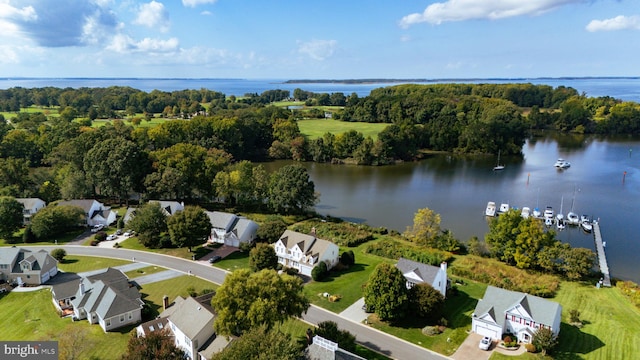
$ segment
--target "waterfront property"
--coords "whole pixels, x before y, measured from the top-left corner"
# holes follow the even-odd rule
[[[7,282],[14,282],[20,286],[24,284],[29,285],[39,285],[48,281],[58,273],[57,262],[47,251],[41,250],[36,252],[25,249],[13,247],[2,247],[0,250],[0,280]]]
[[[447,263],[443,262],[439,267],[429,265],[403,258],[400,258],[397,263],[396,266],[403,274],[406,279],[406,287],[409,289],[418,284],[425,283],[430,285],[441,293],[446,298],[446,290],[448,286],[447,269]]]
[[[517,337],[518,341],[524,343],[530,343],[536,331],[540,328],[548,328],[557,336],[560,330],[562,306],[558,303],[535,296],[519,292],[502,289],[488,285],[483,298],[479,300],[472,315],[472,331],[484,336],[488,336],[494,339],[501,339],[503,334],[512,334]]]
[[[258,228],[258,224],[251,220],[230,213],[214,211],[215,212],[205,211],[210,220],[212,227],[208,242],[224,244],[229,246],[238,247],[243,243],[252,243],[256,237]]]
[[[175,345],[186,353],[187,358],[193,360],[204,360],[209,359],[216,353],[221,351],[231,343],[225,336],[216,336],[213,327],[215,313],[210,304],[214,293],[209,293],[195,298],[191,297],[183,298],[178,296],[171,305],[166,295],[163,299],[163,311],[158,318],[139,325],[136,329],[137,336],[144,336],[155,331],[167,331],[172,335]]]
[[[316,238],[314,229],[310,235],[304,234],[289,230],[286,230],[280,238],[273,244],[279,263],[285,266],[297,269],[301,274],[311,276],[312,269],[320,262],[325,262],[327,269],[331,269],[338,263],[339,253],[339,249],[337,245],[329,241]]]

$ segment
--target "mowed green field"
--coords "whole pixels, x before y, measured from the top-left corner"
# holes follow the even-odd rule
[[[386,128],[390,124],[382,123],[347,122],[329,119],[306,119],[304,120],[299,120],[298,125],[302,133],[312,139],[321,137],[328,132],[337,135],[352,130],[358,131],[366,137],[369,136],[376,140],[379,132]]]

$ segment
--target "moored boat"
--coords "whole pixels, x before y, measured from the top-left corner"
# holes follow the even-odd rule
[[[540,218],[542,217],[542,213],[538,207],[537,207],[533,209],[532,216],[535,218]]]
[[[505,213],[509,211],[510,207],[508,203],[503,203],[500,205],[499,212],[500,213]]]
[[[579,215],[573,212],[569,212],[567,215],[567,223],[570,225],[578,225],[580,224],[580,220]]]
[[[526,219],[527,218],[529,218],[530,214],[530,208],[525,206],[525,207],[522,208],[521,212],[521,216]]]
[[[554,214],[553,208],[549,206],[548,205],[545,209],[544,213],[544,217],[545,219],[549,219],[553,220]]]
[[[490,216],[492,217],[496,215],[496,206],[495,202],[491,201],[490,200],[487,204],[487,206],[485,212],[485,216]]]
[[[582,229],[586,232],[591,232],[593,228],[592,222],[589,216],[587,215],[582,215],[580,221],[580,225]]]

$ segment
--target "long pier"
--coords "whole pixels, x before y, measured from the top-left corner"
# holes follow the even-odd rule
[[[602,284],[604,286],[611,287],[611,282],[609,270],[605,253],[605,248],[598,223],[594,221],[593,226],[593,230],[597,253],[600,270],[603,275]]]

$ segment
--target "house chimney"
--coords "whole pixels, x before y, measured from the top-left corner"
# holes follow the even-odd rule
[[[79,286],[80,294],[84,294],[85,292],[85,287],[83,281],[81,280],[79,284]]]
[[[310,232],[310,236],[311,235],[314,237],[316,237],[316,228],[314,227],[312,227]]]
[[[443,261],[440,266],[443,271],[444,269],[445,274],[447,270],[447,262]]]
[[[163,309],[166,310],[169,306],[169,299],[167,295],[164,295],[163,298]]]

